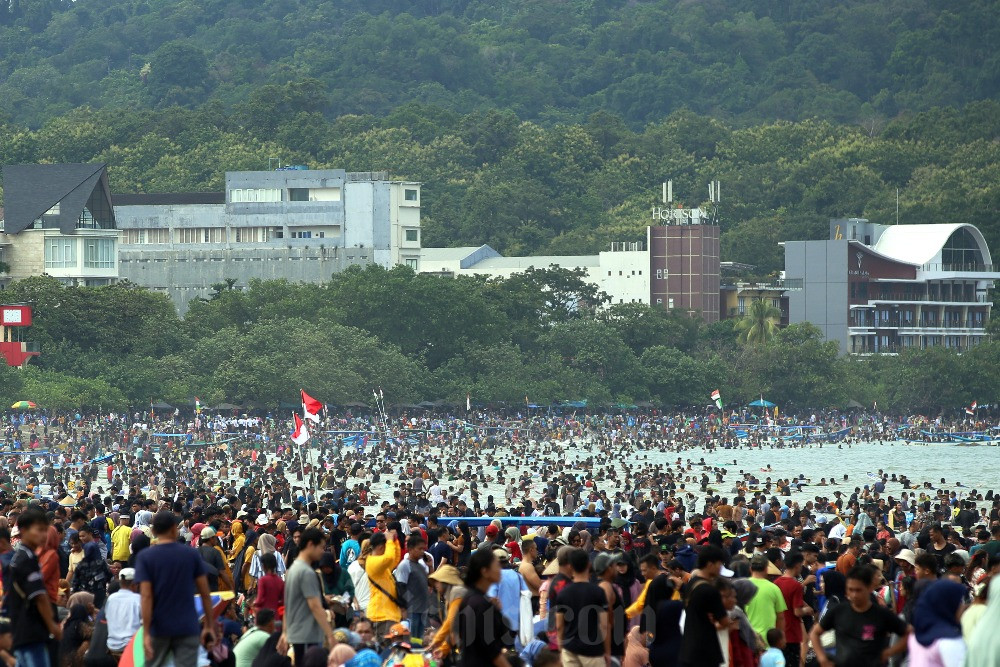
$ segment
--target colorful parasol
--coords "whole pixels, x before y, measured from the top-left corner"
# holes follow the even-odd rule
[[[36,403],[31,401],[19,401],[14,403],[11,407],[13,409],[34,409],[38,407]]]

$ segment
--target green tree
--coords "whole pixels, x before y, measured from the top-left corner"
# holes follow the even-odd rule
[[[738,322],[737,328],[741,333],[745,342],[750,345],[764,345],[772,339],[777,331],[781,315],[780,310],[761,299],[753,299],[749,305],[745,314]]]

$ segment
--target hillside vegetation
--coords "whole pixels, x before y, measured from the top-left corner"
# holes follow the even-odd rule
[[[681,108],[741,123],[817,117],[842,122],[996,98],[1000,85],[1000,3],[989,0],[849,0],[830,2],[792,0],[161,0],[5,0],[0,5],[0,107],[28,125],[81,105],[137,109],[220,101],[227,105],[248,99],[261,85],[313,78],[323,81],[330,93],[320,111],[330,118],[345,114],[385,114],[406,102],[419,102],[462,113],[493,108],[509,109],[523,119],[580,122],[597,109],[615,113],[635,128]]]

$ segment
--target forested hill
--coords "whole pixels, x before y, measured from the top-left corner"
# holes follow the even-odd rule
[[[496,108],[545,124],[581,121],[597,109],[617,114],[635,129],[683,107],[739,125],[775,120],[817,118],[846,123],[997,97],[1000,84],[1000,3],[993,0],[805,0],[235,0],[1,0],[0,5],[0,108],[16,121],[32,126],[75,107],[158,108],[219,100],[227,107],[246,99],[262,85],[314,78],[330,92],[319,111],[329,119],[345,114],[385,115],[406,102],[419,102],[461,113]]]

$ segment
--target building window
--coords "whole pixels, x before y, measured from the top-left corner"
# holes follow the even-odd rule
[[[77,268],[76,239],[62,238],[45,239],[44,252],[44,262],[45,268]]]
[[[218,243],[223,243],[225,240],[225,228],[219,227],[215,228],[177,228],[177,242],[183,244]]]
[[[293,202],[305,202],[309,201],[309,190],[306,188],[289,188],[289,200]]]
[[[282,227],[274,227],[272,230],[273,238],[278,239],[284,238],[284,231]]]
[[[411,269],[415,271],[418,269],[418,258],[407,258],[404,260],[406,266]]]
[[[418,201],[418,190],[414,189],[408,189],[404,189],[404,201],[410,201],[414,202]]]
[[[273,188],[249,188],[247,189],[236,189],[230,190],[230,203],[282,202],[282,193],[281,189]]]
[[[302,239],[308,239],[312,238],[312,231],[291,231],[291,238]]]
[[[115,243],[113,239],[85,239],[85,247],[84,266],[88,268],[114,268],[115,264]]]
[[[405,240],[408,242],[417,242],[419,239],[419,231],[416,229],[405,229]]]
[[[163,228],[157,228],[153,229],[129,229],[123,230],[122,243],[127,244],[166,244],[170,242],[170,233],[169,229]]]
[[[235,242],[240,243],[263,243],[268,241],[268,228],[264,227],[234,227],[235,237]]]
[[[661,269],[657,269],[656,272],[656,279],[658,280],[662,280],[663,278],[663,270]]]

